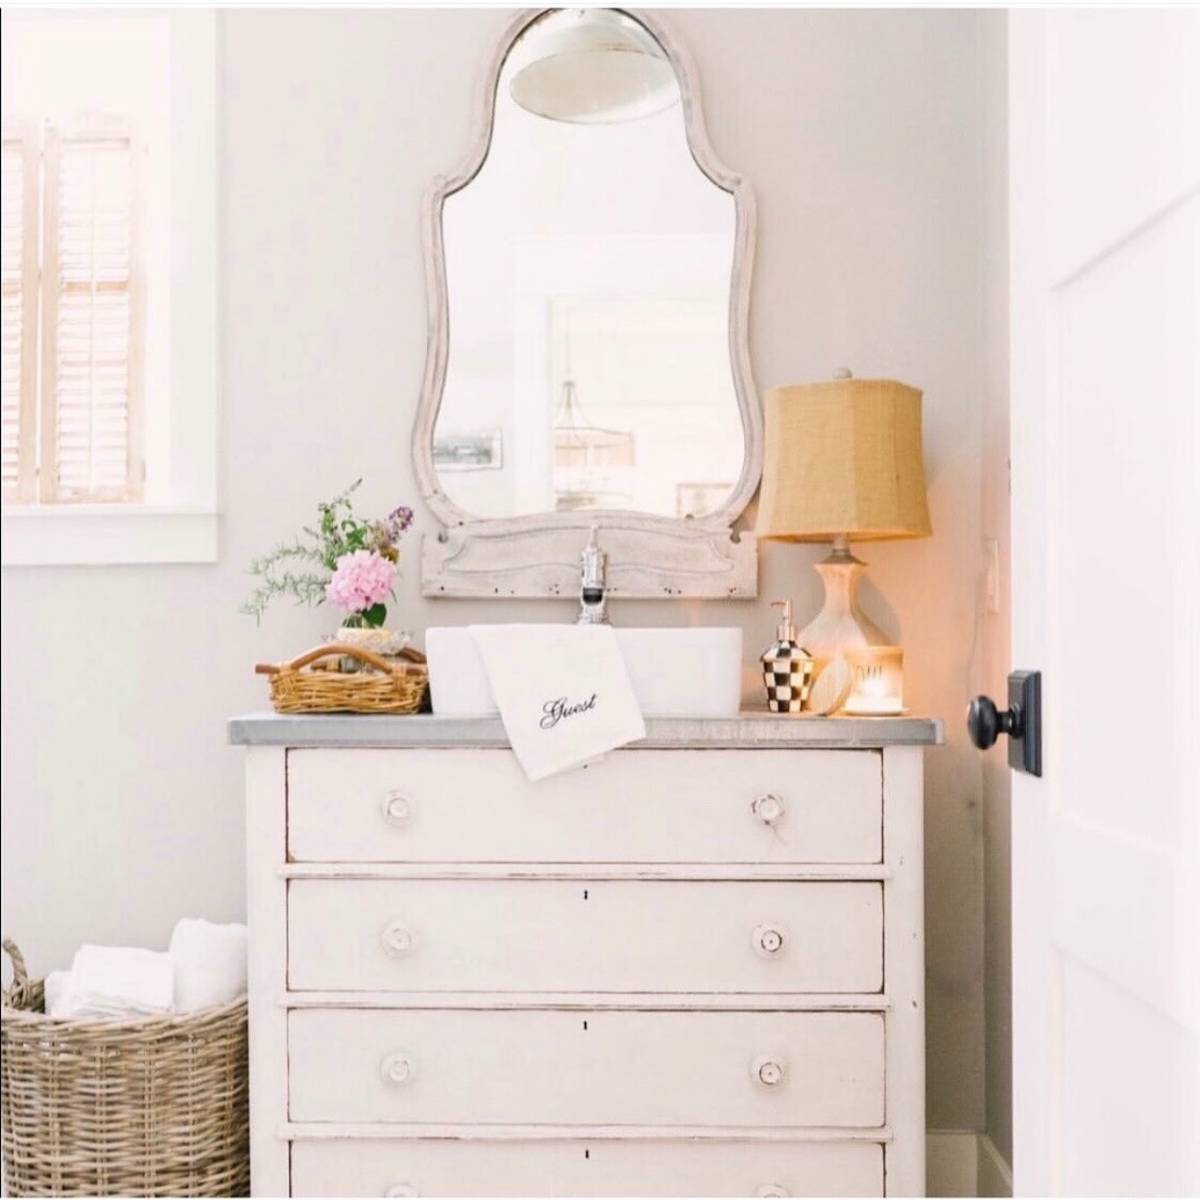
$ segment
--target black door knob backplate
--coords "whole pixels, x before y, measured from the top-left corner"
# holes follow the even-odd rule
[[[1008,676],[1008,707],[1002,710],[986,695],[977,696],[969,705],[967,716],[968,731],[973,744],[983,751],[991,748],[1001,734],[1007,734],[1011,740],[1008,754],[1010,767],[1035,775],[1041,776],[1041,703],[1040,672],[1018,671]]]

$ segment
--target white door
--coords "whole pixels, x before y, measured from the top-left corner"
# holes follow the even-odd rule
[[[1017,10],[1010,15],[1010,214],[1011,226],[1013,649],[1015,667],[1042,670],[1045,717],[1043,777],[1013,776],[1014,1168],[1018,1194],[1142,1195],[1200,1193],[1200,566],[1200,307],[1200,12],[1155,10]]]

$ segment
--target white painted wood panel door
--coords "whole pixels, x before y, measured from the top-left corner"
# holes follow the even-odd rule
[[[1081,10],[1016,10],[1009,19],[1012,404],[1013,666],[1044,671],[1044,776],[1013,778],[1014,1012],[1014,1173],[1017,1194],[1183,1195],[1200,1191],[1200,889],[1200,778],[1198,680],[1200,676],[1200,435],[1198,270],[1200,239],[1200,14],[1195,10]]]

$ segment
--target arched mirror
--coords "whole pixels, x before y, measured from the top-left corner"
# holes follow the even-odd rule
[[[733,524],[756,488],[761,467],[761,418],[748,364],[746,334],[753,210],[748,185],[716,163],[704,133],[694,72],[678,47],[649,19],[609,8],[525,14],[511,27],[489,72],[480,141],[461,173],[436,183],[429,210],[430,352],[414,448],[418,477],[445,532],[424,544],[422,575],[426,595],[568,595],[576,586],[580,551],[593,525],[609,555],[609,591],[613,596],[754,595],[757,576],[753,540],[734,537]]]

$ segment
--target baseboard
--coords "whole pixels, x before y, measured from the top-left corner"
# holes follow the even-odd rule
[[[978,1148],[977,1193],[978,1197],[1011,1197],[1013,1193],[1013,1179],[1011,1166],[987,1134],[979,1134],[977,1140]]]
[[[978,1148],[977,1143],[978,1135],[973,1131],[931,1131],[927,1134],[926,1193],[928,1197],[971,1197],[977,1194]]]
[[[1006,1197],[1013,1195],[1011,1169],[989,1137],[975,1131],[930,1131],[927,1135],[927,1196],[934,1197]]]

